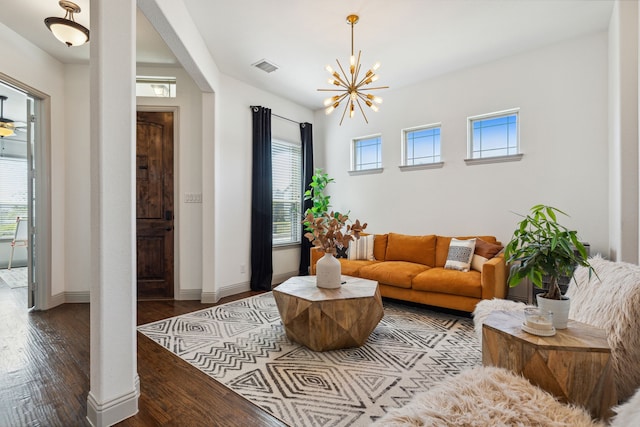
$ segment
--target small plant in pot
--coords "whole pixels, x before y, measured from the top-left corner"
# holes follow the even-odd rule
[[[552,312],[554,326],[559,330],[567,327],[569,307],[569,299],[562,295],[558,282],[558,278],[564,276],[571,277],[576,267],[580,266],[589,267],[589,277],[594,271],[588,261],[588,256],[585,246],[579,241],[576,230],[571,230],[557,222],[558,214],[569,216],[557,208],[540,204],[532,207],[529,213],[519,222],[511,240],[505,247],[505,255],[507,262],[511,265],[508,283],[511,288],[517,285],[526,277],[536,286],[542,289],[547,288],[547,293],[538,295],[538,306],[543,310]]]
[[[322,216],[315,218],[311,212],[308,212],[303,222],[309,231],[305,234],[306,238],[313,243],[314,247],[321,249],[326,254],[316,263],[316,283],[318,287],[327,288],[336,288],[340,287],[341,281],[341,267],[340,263],[334,256],[338,247],[348,248],[350,242],[355,239],[359,239],[361,233],[367,226],[367,224],[361,224],[359,220],[350,225],[348,216],[337,212],[323,213]]]

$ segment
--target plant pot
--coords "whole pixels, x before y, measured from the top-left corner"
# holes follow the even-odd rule
[[[316,287],[332,289],[340,288],[341,284],[341,263],[334,257],[332,253],[327,252],[324,256],[317,261],[316,266]]]
[[[542,310],[554,313],[553,314],[553,326],[557,329],[566,329],[567,327],[570,304],[570,299],[567,297],[563,297],[563,299],[559,300],[545,298],[539,294],[536,296],[538,307]]]

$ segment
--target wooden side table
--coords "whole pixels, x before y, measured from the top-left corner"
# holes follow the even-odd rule
[[[483,325],[482,336],[482,353],[483,365],[503,367],[526,377],[530,382],[555,395],[560,401],[572,403],[586,408],[595,418],[608,419],[612,414],[611,408],[618,403],[611,362],[611,354],[604,331],[587,324],[570,320],[567,329],[558,329],[556,335],[549,337],[541,337],[524,332],[521,328],[524,318],[523,313],[515,312],[496,311],[490,314]]]
[[[315,276],[301,276],[290,278],[272,291],[287,335],[290,339],[316,351],[322,351],[361,346],[364,344],[383,316],[383,307],[380,292],[376,281],[343,276],[345,283],[339,289],[328,289],[318,288],[315,283]]]

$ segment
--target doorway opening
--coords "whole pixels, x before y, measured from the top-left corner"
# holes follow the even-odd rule
[[[50,217],[48,189],[44,186],[49,174],[48,161],[48,150],[43,142],[44,136],[43,110],[49,107],[43,94],[5,75],[0,74],[0,94],[3,100],[0,122],[4,136],[0,138],[0,277],[3,283],[1,295],[16,298],[29,309],[44,309],[49,308],[48,280],[50,268],[49,253],[49,232],[48,221]]]

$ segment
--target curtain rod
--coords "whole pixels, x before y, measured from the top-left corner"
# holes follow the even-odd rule
[[[305,124],[294,120],[275,114],[272,111],[271,115],[279,118],[285,120],[289,121],[296,124],[300,125]],[[257,106],[250,106],[251,109],[258,108],[260,108]],[[258,111],[256,110],[255,110],[256,112]]]
[[[296,121],[279,115],[272,113],[272,116],[278,117],[278,118],[289,121],[296,124],[303,124],[301,123]]]

